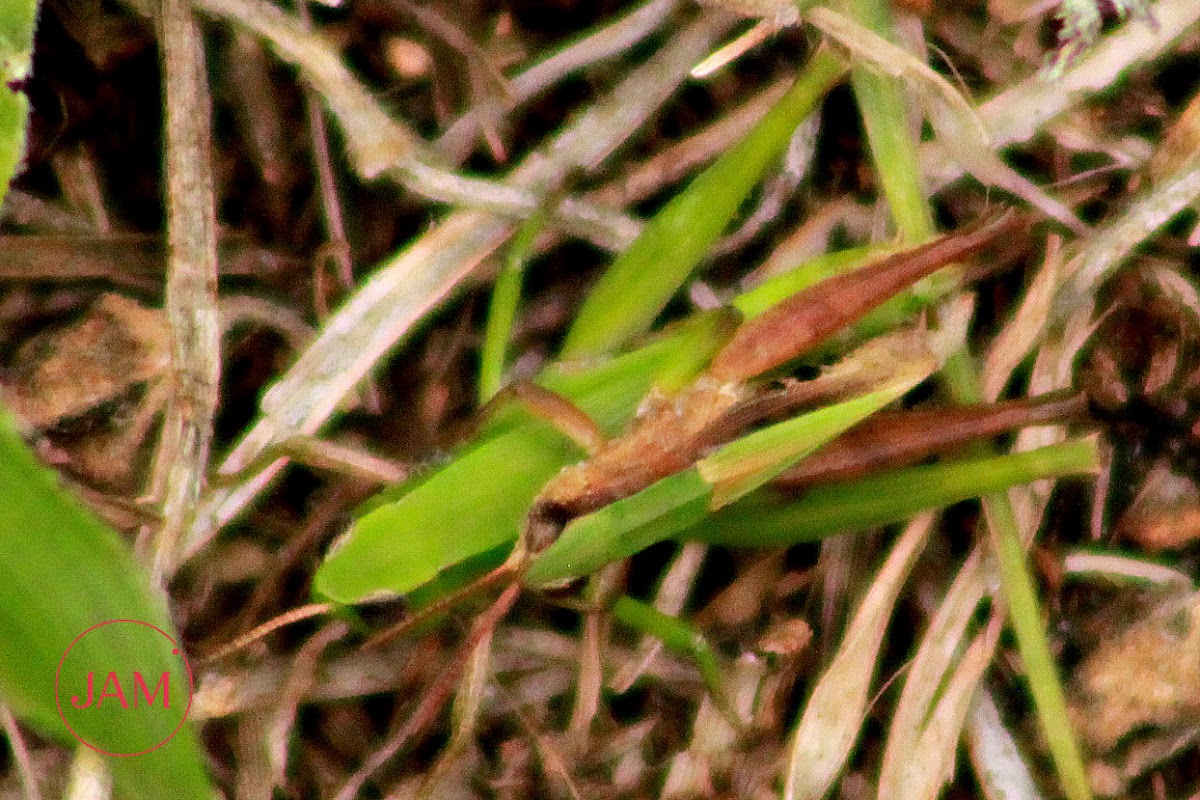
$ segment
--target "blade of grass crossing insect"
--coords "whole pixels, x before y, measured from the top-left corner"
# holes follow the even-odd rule
[[[541,211],[528,219],[520,228],[506,251],[504,263],[495,281],[485,329],[481,357],[479,385],[479,401],[481,405],[491,399],[502,387],[509,340],[520,300],[522,277],[525,265],[532,254],[537,237],[545,224],[545,212]]]
[[[904,394],[927,377],[934,365],[930,361],[924,370],[906,370],[907,374],[897,378],[888,386],[858,398],[814,411],[750,434],[723,447],[711,456],[697,463],[697,470],[713,487],[712,508],[718,509],[731,503],[764,484],[832,438]]]
[[[628,557],[697,523],[708,514],[712,488],[693,467],[658,481],[640,492],[571,522],[552,545],[531,560],[524,581],[531,586],[552,586],[590,574],[607,564]]]
[[[562,353],[564,359],[592,356],[612,351],[640,333],[645,332],[722,233],[765,170],[782,155],[793,132],[844,73],[844,63],[824,47],[815,53],[791,89],[744,140],[729,148],[652,219],[635,242],[614,261],[590,293],[567,336]]]
[[[1093,473],[1098,467],[1097,447],[1092,440],[1078,440],[1021,453],[985,456],[950,463],[913,467],[843,483],[814,487],[796,499],[783,499],[767,490],[753,495],[706,518],[685,533],[683,538],[730,547],[780,547],[902,521],[919,513],[998,492],[1036,480]]]
[[[597,359],[585,364],[558,363],[550,365],[536,379],[537,384],[570,400],[595,421],[605,436],[614,436],[622,430],[652,386],[671,393],[691,383],[736,328],[737,320],[725,310],[719,310],[696,315],[674,325],[637,349],[614,358]],[[498,411],[481,433],[487,437],[528,422],[531,417],[518,404]]]
[[[1010,613],[1022,657],[1030,674],[1030,688],[1064,791],[1070,800],[1090,800],[1091,796],[1083,760],[1066,712],[1063,690],[1054,667],[1025,558],[1018,527],[1007,495],[995,494],[984,504],[1000,510],[989,515],[999,560],[1009,559],[1009,564],[1000,566],[1005,596],[1019,596],[1032,602],[1034,618],[1018,621],[1015,608],[1010,604]],[[909,130],[902,89],[896,82],[881,78],[863,94],[855,76],[856,97],[869,134],[874,130],[879,139],[872,138],[872,156],[886,192],[899,230],[919,233],[925,224],[932,234],[931,213],[916,164],[907,161],[907,150],[916,152],[917,143]],[[964,349],[950,358],[943,369],[944,379],[956,401],[961,404],[981,401],[978,375],[969,352]],[[848,0],[851,12],[861,24],[890,40],[893,36],[889,5],[885,0]],[[899,148],[896,152],[884,151],[885,138]],[[1039,670],[1036,680],[1032,670]]]

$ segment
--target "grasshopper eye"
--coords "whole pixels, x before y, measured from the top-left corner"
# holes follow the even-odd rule
[[[566,526],[579,513],[559,504],[550,502],[536,504],[529,513],[522,535],[525,549],[528,555],[535,555],[545,550],[556,541]]]

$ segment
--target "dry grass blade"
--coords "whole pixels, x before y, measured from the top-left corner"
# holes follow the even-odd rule
[[[784,800],[819,800],[825,796],[844,767],[865,719],[871,683],[884,633],[893,615],[895,601],[932,528],[933,516],[926,513],[909,524],[875,577],[854,616],[832,662],[818,682],[806,704],[803,715],[793,734],[785,777]]]
[[[1005,325],[993,342],[985,358],[982,383],[982,390],[985,400],[993,401],[999,397],[1016,369],[1029,353],[1043,334],[1052,301],[1059,288],[1062,263],[1059,237],[1053,236],[1048,239],[1043,264],[1024,293],[1023,298],[1011,322]]]
[[[211,153],[210,102],[200,29],[185,0],[163,2],[160,27],[166,86],[167,201],[170,251],[165,305],[170,334],[171,368],[170,396],[155,465],[151,495],[162,500],[163,525],[154,542],[154,571],[159,576],[170,574],[180,557],[180,546],[191,526],[207,469],[220,376],[220,324],[216,293],[217,275],[217,241]]]
[[[977,113],[991,134],[993,145],[997,149],[1033,138],[1049,121],[1082,102],[1085,97],[1111,86],[1130,68],[1158,57],[1182,35],[1200,20],[1200,6],[1191,0],[1161,0],[1151,8],[1156,25],[1152,27],[1140,21],[1131,21],[1107,36],[1054,81],[1047,81],[1036,74],[980,105]],[[946,154],[944,141],[925,143],[921,149],[921,161],[932,191],[939,189],[962,174],[959,165]]]
[[[1053,311],[1055,319],[1061,321],[1075,310],[1093,303],[1096,289],[1120,267],[1134,248],[1200,197],[1200,160],[1193,160],[1175,173],[1164,178],[1133,201],[1123,213],[1101,228],[1083,244],[1078,255],[1067,264],[1067,284],[1056,299]]]
[[[961,732],[979,681],[992,662],[1004,619],[1002,613],[994,613],[985,629],[974,638],[955,671],[943,689],[936,708],[924,726],[916,749],[908,758],[893,763],[899,766],[899,774],[881,773],[879,797],[900,800],[935,800],[953,775]]]
[[[0,725],[7,739],[12,756],[16,763],[23,793],[26,800],[42,800],[42,794],[37,781],[37,774],[33,767],[24,739],[16,722],[11,712],[5,704],[0,703]]]
[[[497,601],[475,620],[466,640],[443,670],[438,680],[431,685],[420,699],[412,714],[388,740],[346,783],[336,795],[336,800],[355,800],[363,786],[377,770],[404,748],[420,733],[431,724],[449,697],[463,670],[481,642],[491,637],[497,624],[513,605],[521,590],[520,585],[514,584],[506,588]]]
[[[1023,759],[1011,734],[1005,727],[990,691],[984,688],[977,693],[967,721],[967,747],[986,800],[1043,800],[1043,796],[1036,786],[1028,766]]]
[[[650,0],[620,19],[587,35],[520,73],[508,81],[508,102],[485,101],[466,112],[439,137],[433,146],[456,164],[466,158],[473,139],[478,133],[484,120],[504,112],[508,112],[579,69],[622,53],[659,29],[679,8],[679,0]]]
[[[543,201],[537,190],[545,187],[528,181],[498,182],[455,173],[440,166],[426,143],[386,111],[344,65],[339,54],[324,38],[306,29],[301,21],[260,0],[194,0],[196,6],[211,14],[231,19],[269,40],[281,58],[298,64],[345,132],[350,156],[360,174],[369,180],[383,175],[428,198],[464,207],[484,209],[516,217],[526,217],[538,211]],[[591,240],[602,248],[621,248],[636,234],[636,222],[610,210],[574,200],[562,204],[552,212],[572,233]],[[589,161],[575,166],[593,167]]]
[[[680,614],[707,554],[707,546],[693,542],[684,544],[675,556],[660,583],[652,605],[657,611],[670,616],[676,616]],[[623,694],[633,685],[663,648],[661,639],[645,633],[637,648],[636,654],[621,667],[609,682],[609,689],[618,694]]]
[[[924,102],[930,119],[943,146],[960,165],[983,183],[996,186],[1019,196],[1076,233],[1087,231],[1069,208],[1004,164],[995,153],[992,135],[975,109],[949,82],[912,54],[837,12],[824,8],[818,8],[809,13],[809,21],[827,35],[849,49],[856,58],[888,76],[907,80]]]
[[[923,637],[907,674],[900,699],[892,716],[883,759],[881,786],[890,785],[902,771],[904,762],[918,755],[916,748],[926,720],[930,718],[937,693],[961,649],[963,638],[980,602],[994,583],[985,566],[983,549],[977,548],[968,558],[938,607]]]
[[[966,98],[943,77],[907,51],[885,39],[844,14],[825,7],[811,9],[805,20],[875,69],[891,77],[905,79],[923,88],[922,99],[938,102],[964,121],[964,125],[973,128],[971,135],[986,144],[990,137],[989,131]]]

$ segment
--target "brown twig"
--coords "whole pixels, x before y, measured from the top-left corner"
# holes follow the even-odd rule
[[[184,532],[189,529],[207,469],[220,376],[220,324],[217,303],[217,240],[210,143],[211,102],[208,91],[202,35],[186,0],[163,0],[160,20],[166,111],[168,237],[170,248],[165,307],[170,333],[172,395],[168,402],[162,436],[155,459],[151,495],[162,498],[163,527],[159,530],[154,549],[154,571],[159,577],[169,574],[177,561]]]

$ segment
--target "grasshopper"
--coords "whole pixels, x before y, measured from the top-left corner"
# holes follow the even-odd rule
[[[550,481],[535,501],[522,533],[523,548],[529,556],[547,549],[568,521],[627,497],[695,463],[702,456],[763,420],[865,389],[882,377],[856,363],[848,370],[832,369],[812,381],[787,383],[782,389],[760,389],[750,381],[806,354],[891,297],[944,266],[964,259],[1014,228],[1016,217],[1009,213],[825,281],[787,299],[740,327],[714,358],[707,373],[675,397],[651,397],[630,432],[594,452],[589,460],[567,469]]]
[[[654,535],[664,539],[689,521],[775,478],[789,492],[805,485],[917,460],[945,446],[1079,413],[1082,401],[1074,397],[960,410],[953,426],[943,412],[883,417],[805,461],[806,450],[785,450],[766,464],[728,456],[751,438],[821,416],[831,409],[854,410],[849,417],[814,440],[813,447],[870,415],[931,373],[936,365],[923,347],[924,337],[901,332],[869,343],[809,381],[763,379],[817,347],[896,294],[945,266],[963,261],[1022,225],[1010,212],[815,285],[788,298],[735,330],[700,377],[674,394],[652,393],[626,432],[606,442],[588,416],[554,393],[531,386],[516,386],[505,392],[563,431],[588,457],[548,479],[529,506],[516,545],[505,562],[457,591],[451,591],[392,628],[376,634],[365,646],[376,646],[449,611],[473,594],[499,588],[499,597],[474,620],[467,635],[433,686],[428,687],[405,725],[364,769],[364,775],[395,754],[432,722],[453,693],[471,652],[488,638],[524,589],[564,587],[609,561],[640,549],[648,540],[634,536],[618,544],[617,555],[589,540],[587,523],[612,510],[639,503],[642,509],[659,502],[654,493],[667,487],[673,492],[663,503],[669,517],[677,505],[684,513]],[[896,378],[910,362],[921,365],[915,378]],[[357,786],[348,786],[342,795],[352,796]],[[797,418],[796,411],[818,408]]]
[[[960,262],[1016,229],[1021,222],[1008,213],[823,282],[797,294],[738,328],[696,381],[675,394],[652,393],[627,431],[607,443],[584,414],[562,399],[531,386],[515,387],[507,393],[533,408],[535,415],[552,420],[590,456],[562,470],[545,484],[530,506],[516,546],[504,564],[371,639],[367,646],[379,645],[454,607],[471,594],[499,587],[500,597],[474,621],[464,642],[381,757],[389,757],[432,721],[452,693],[471,650],[488,636],[526,588],[566,587],[578,577],[575,571],[539,568],[572,560],[549,554],[572,547],[563,533],[576,523],[688,473],[713,453],[760,424],[865,392],[888,380],[897,365],[877,362],[899,356],[891,345],[868,359],[872,344],[812,380],[772,382],[759,380],[814,349],[895,294],[945,266]],[[943,447],[1030,424],[1052,421],[1079,414],[1083,401],[1074,396],[957,411],[950,425],[943,411],[908,416],[900,412],[858,430],[815,463],[803,461],[778,477],[786,489],[916,460]],[[854,458],[855,450],[871,452],[869,459]]]

